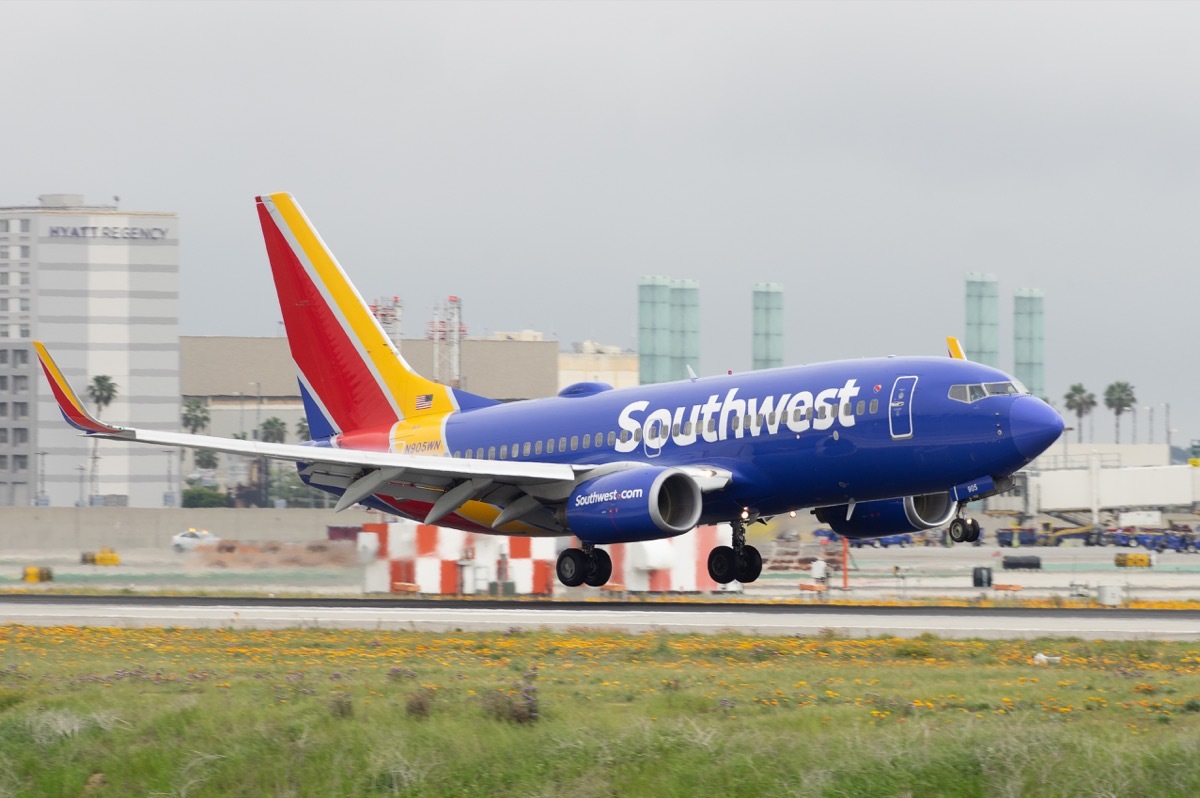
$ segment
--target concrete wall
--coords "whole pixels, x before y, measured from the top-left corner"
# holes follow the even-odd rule
[[[327,539],[326,526],[355,526],[381,518],[353,508],[337,514],[330,510],[289,509],[285,510],[262,509],[74,508],[0,507],[0,553],[31,550],[54,551],[93,551],[103,546],[121,548],[169,548],[173,536],[189,528],[204,529],[224,539],[247,541],[307,542]]]

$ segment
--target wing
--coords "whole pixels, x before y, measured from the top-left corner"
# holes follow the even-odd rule
[[[149,444],[207,449],[236,455],[294,461],[311,484],[342,493],[335,510],[342,510],[375,496],[428,505],[423,521],[431,524],[467,508],[467,520],[483,528],[479,531],[500,530],[507,534],[558,535],[567,533],[550,506],[565,500],[582,480],[619,470],[644,467],[643,463],[625,462],[590,465],[423,456],[388,452],[336,448],[319,444],[282,444],[113,426],[96,419],[84,406],[43,344],[34,342],[39,360],[66,422],[90,437]],[[727,470],[694,466],[680,469],[696,480],[702,491],[722,489],[732,478]]]

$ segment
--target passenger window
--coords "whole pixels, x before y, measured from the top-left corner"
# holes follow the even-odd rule
[[[744,425],[748,430],[753,424],[753,417],[748,414],[744,418]]]
[[[591,439],[590,435],[584,435],[582,438],[582,445],[584,449],[588,449],[590,447],[590,443]]]
[[[558,447],[560,452],[564,452],[567,450],[566,445],[567,440],[565,436],[559,438],[558,443]]]
[[[818,416],[819,419],[826,419],[826,413],[827,405],[821,405],[819,409]]]
[[[732,418],[731,425],[732,429],[737,431],[740,427],[741,416],[735,416]],[[686,425],[690,428],[690,424]],[[690,429],[689,430],[690,435]]]
[[[767,423],[772,426],[776,423],[776,414],[773,412],[767,415]]]
[[[716,431],[716,418],[710,418],[708,424],[708,431],[711,433]]]
[[[680,435],[681,429],[681,425],[677,423],[672,426],[672,435],[676,437]]]
[[[633,439],[635,443],[641,443],[643,434],[640,427],[634,430]]]
[[[870,413],[873,414],[877,413],[878,409],[878,399],[872,399],[870,403],[869,410]]]
[[[555,439],[549,439],[546,446],[546,450],[548,454],[552,454],[556,452],[555,445]]]
[[[796,422],[800,421],[802,416],[802,409],[798,407],[793,410],[792,417],[792,421]]]
[[[455,451],[452,456],[456,459],[458,459],[460,457],[460,453],[459,451]]]
[[[508,449],[508,445],[501,445],[499,453],[499,459],[503,460],[507,460]]]
[[[539,438],[534,445],[535,455],[540,456],[543,451],[543,443]]]
[[[866,404],[864,400],[858,400],[856,410],[856,415],[860,416],[864,415]]]
[[[496,449],[493,445],[492,447],[488,447],[487,459],[492,460],[496,459]]]
[[[480,460],[484,459],[484,451],[482,447],[476,449],[475,459],[480,459]]]
[[[531,453],[531,442],[525,442],[523,446],[523,456],[528,457]]]
[[[814,412],[815,414],[814,408],[810,406],[806,412],[806,418],[810,423],[814,418]]]
[[[609,431],[607,441],[610,447],[615,445],[616,435],[614,431]]]
[[[594,438],[594,445],[598,448],[602,446],[603,440],[603,433],[597,432]]]
[[[847,402],[840,405],[841,415],[846,416],[850,416],[852,413],[851,403]]]
[[[622,430],[619,436],[619,440],[623,443],[628,442],[632,436],[628,430]]]
[[[570,450],[575,452],[578,448],[578,436],[572,436],[570,440]]]

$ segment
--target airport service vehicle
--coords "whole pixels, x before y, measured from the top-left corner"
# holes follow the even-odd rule
[[[708,556],[708,574],[719,584],[757,580],[763,558],[746,540],[746,525],[773,516],[813,508],[821,522],[850,538],[873,538],[949,525],[950,538],[965,542],[979,535],[978,523],[962,514],[967,503],[1012,487],[1011,475],[1049,447],[1064,429],[1060,415],[1002,371],[965,360],[955,338],[948,340],[952,357],[890,357],[832,362],[702,378],[618,390],[594,381],[572,385],[555,397],[502,404],[419,376],[400,355],[292,196],[282,193],[257,198],[257,210],[313,440],[307,445],[278,444],[112,426],[89,414],[42,343],[35,343],[46,376],[66,420],[90,437],[211,450],[294,461],[304,482],[339,496],[338,509],[360,504],[400,516],[479,533],[537,536],[574,536],[581,544],[561,552],[556,574],[564,585],[604,585],[613,567],[604,545],[678,536],[700,524],[731,523],[732,545],[715,547]],[[904,322],[906,310],[898,306],[895,318],[880,323],[880,333]]]
[[[172,539],[172,548],[177,552],[184,552],[193,550],[199,545],[203,543],[210,543],[215,544],[221,541],[219,537],[205,530],[196,530],[191,528],[183,532],[176,534]]]

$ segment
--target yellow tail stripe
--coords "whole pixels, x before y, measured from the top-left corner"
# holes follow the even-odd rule
[[[964,351],[957,337],[947,337],[946,340],[948,350],[950,358],[966,360],[966,357]]]

